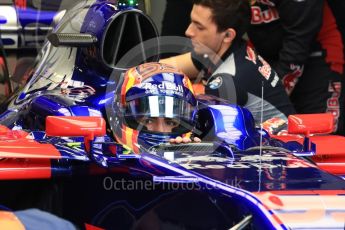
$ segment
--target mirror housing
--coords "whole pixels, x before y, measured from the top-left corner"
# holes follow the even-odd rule
[[[51,136],[79,137],[84,137],[85,147],[87,151],[90,151],[90,141],[93,141],[95,137],[105,136],[106,132],[106,124],[105,120],[101,117],[74,116],[48,116],[46,119],[46,135]]]
[[[308,137],[311,134],[328,134],[333,132],[334,130],[334,118],[332,114],[330,113],[323,113],[321,114],[302,114],[290,115],[288,118],[288,133],[293,134],[302,134]]]

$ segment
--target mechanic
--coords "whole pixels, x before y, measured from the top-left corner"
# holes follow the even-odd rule
[[[139,123],[148,130],[152,132],[165,133],[169,133],[173,132],[174,128],[176,128],[180,125],[180,121],[177,119],[166,118],[160,117],[142,117],[138,119]],[[184,137],[178,136],[175,138],[168,139],[170,143],[188,143],[192,141],[191,137]],[[201,142],[201,139],[197,137],[193,137],[193,142]]]
[[[335,119],[336,132],[344,135],[344,89],[343,85],[345,76],[344,71],[344,54],[345,22],[345,0],[308,0],[302,1],[280,0],[252,0],[252,17],[250,29],[248,31],[249,38],[260,55],[264,57],[277,72],[284,85],[297,112],[298,113],[318,113],[329,112],[333,114]]]
[[[116,91],[115,102],[112,111],[115,113],[110,117],[115,117],[115,122],[110,122],[117,141],[129,147],[136,153],[139,145],[145,148],[169,141],[173,143],[189,142],[193,141],[200,142],[200,138],[190,136],[194,126],[194,118],[196,103],[191,82],[184,74],[178,71],[173,67],[160,63],[146,63],[130,69],[123,75],[122,82]]]
[[[194,0],[191,15],[191,22],[185,33],[191,39],[193,46],[193,51],[188,53],[160,60],[160,62],[169,64],[178,68],[193,80],[200,81],[200,75],[205,88],[205,93],[217,96],[227,100],[231,103],[235,103],[250,110],[254,117],[256,124],[260,124],[262,120],[266,120],[273,117],[279,117],[286,120],[288,115],[293,114],[295,111],[276,73],[265,60],[256,54],[246,43],[242,38],[250,23],[251,16],[250,5],[248,1],[238,0]],[[262,111],[263,117],[260,116]]]

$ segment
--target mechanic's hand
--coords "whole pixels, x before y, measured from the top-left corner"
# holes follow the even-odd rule
[[[193,142],[200,143],[201,141],[201,139],[197,137],[193,137],[192,139],[188,137],[183,137],[183,138],[179,136],[175,138],[173,138],[169,140],[170,144],[174,144],[187,143]]]

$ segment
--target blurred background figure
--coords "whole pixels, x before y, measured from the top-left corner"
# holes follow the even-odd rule
[[[336,123],[336,133],[344,135],[344,74],[344,51],[345,25],[345,1],[341,0],[328,1],[316,0],[293,1],[289,0],[251,0],[252,15],[251,26],[248,34],[251,41],[259,54],[265,58],[277,72],[284,85],[297,112],[298,113],[321,113],[328,112],[334,115]]]
[[[193,0],[194,3],[191,14],[191,22],[186,31],[186,35],[191,39],[193,47],[192,52],[187,52],[183,54],[160,60],[160,62],[172,65],[184,72],[191,80],[196,81],[201,80],[204,87],[204,93],[210,95],[222,98],[233,104],[237,104],[246,108],[252,113],[257,124],[272,117],[279,117],[287,120],[287,116],[295,113],[293,108],[276,72],[271,69],[270,65],[253,51],[242,38],[250,24],[251,20],[251,8],[249,2],[241,0]]]

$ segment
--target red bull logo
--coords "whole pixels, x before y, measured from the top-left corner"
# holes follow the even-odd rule
[[[341,83],[339,82],[333,82],[335,83],[330,83],[329,86],[328,91],[333,94],[332,95],[327,101],[327,110],[326,112],[332,113],[333,117],[334,115],[335,126],[334,130],[338,129],[337,128],[337,124],[340,112],[340,106],[339,99],[341,91]]]
[[[176,93],[183,93],[183,87],[174,83],[170,82],[163,82],[159,84],[145,83],[140,84],[140,88],[151,91],[157,91],[168,90],[173,91]]]
[[[251,24],[258,24],[269,23],[271,22],[279,19],[279,14],[276,8],[269,7],[267,10],[262,10],[260,7],[256,6],[252,6],[251,9],[252,13],[252,17]]]

